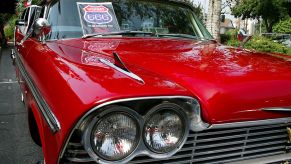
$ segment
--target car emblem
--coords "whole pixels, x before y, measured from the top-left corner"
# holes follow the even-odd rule
[[[289,143],[291,143],[291,128],[287,127],[288,136],[289,140],[288,138]]]

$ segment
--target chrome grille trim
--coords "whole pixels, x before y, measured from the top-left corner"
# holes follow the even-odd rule
[[[232,123],[216,124],[211,125],[210,129],[214,129],[229,128],[246,127],[253,126],[270,125],[274,125],[288,123],[291,121],[291,117],[286,117],[288,118],[271,119],[262,120],[256,121],[237,122]]]
[[[231,163],[235,162],[242,163],[251,159],[254,161],[258,158],[263,159],[269,156],[279,156],[286,155],[290,150],[291,144],[287,144],[288,136],[286,128],[291,126],[291,118],[288,124],[283,118],[283,122],[276,124],[272,124],[234,128],[233,127],[221,129],[222,128],[213,128],[200,132],[190,132],[186,142],[180,151],[173,156],[167,159],[154,159],[145,155],[136,157],[129,163],[134,164],[146,163],[150,164],[159,163],[170,163],[172,164],[177,163],[181,164],[186,163],[190,164],[199,163],[215,164],[224,163]],[[77,155],[85,155],[84,158],[66,158],[72,162],[93,163],[92,159],[86,157],[85,151],[83,147],[80,143],[68,143],[69,148],[71,147],[80,148],[79,150],[67,149],[66,152]],[[291,159],[291,154],[289,154],[289,158]]]
[[[90,158],[69,158],[71,157],[67,158],[67,160],[71,161],[69,162],[80,163],[86,163],[93,162],[91,163],[95,162]]]
[[[200,132],[190,132],[188,139],[183,148],[177,153],[183,153],[178,155],[176,154],[171,158],[163,160],[159,160],[151,159],[146,157],[133,159],[132,163],[170,163],[174,160],[177,159],[181,161],[173,161],[173,163],[187,163],[191,164],[198,163],[223,163],[239,161],[241,162],[254,158],[259,158],[277,155],[282,155],[287,154],[288,150],[288,146],[287,142],[288,134],[286,128],[291,126],[291,118],[287,124],[286,119],[282,119],[282,122],[279,123],[276,121],[271,124],[269,123],[265,125],[263,124],[258,125],[252,121],[251,126],[240,127],[236,128],[232,125],[226,128],[214,128],[214,126],[210,129]],[[179,159],[182,156],[182,154],[185,154],[186,159]],[[190,159],[187,153],[192,152]],[[270,122],[268,121],[257,121],[263,123]]]
[[[243,141],[233,141],[235,142],[224,143],[209,145],[201,146],[197,146],[194,148],[198,149],[211,148],[221,146],[231,146],[235,145],[242,144],[245,142]]]
[[[82,144],[81,143],[77,143],[71,142],[68,145],[68,146],[66,150],[66,155],[65,157],[67,161],[65,163],[68,161],[70,162],[68,163],[86,163],[93,162],[93,160],[84,149]]]
[[[236,158],[228,160],[222,160],[218,162],[210,162],[206,164],[218,164],[225,163],[229,163],[233,164],[237,162],[235,161],[242,160],[238,163],[245,164],[252,164],[247,162],[244,160],[248,160],[250,157],[246,157],[240,158],[241,157],[237,158]],[[281,152],[276,154],[272,153],[266,153],[267,156],[272,155],[270,156],[276,155],[281,153],[283,152]],[[253,156],[250,158],[260,158],[261,156],[262,155],[256,155],[258,156]],[[255,163],[258,164],[258,162]]]

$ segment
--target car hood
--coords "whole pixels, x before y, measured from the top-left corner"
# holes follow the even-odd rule
[[[237,121],[264,119],[280,117],[288,117],[289,113],[280,113],[263,111],[264,108],[283,107],[291,107],[291,65],[290,58],[279,55],[258,53],[225,46],[219,44],[213,41],[204,41],[181,39],[126,38],[94,38],[84,40],[80,39],[66,40],[53,42],[48,44],[52,49],[57,51],[62,57],[71,62],[92,67],[105,67],[97,59],[101,57],[113,62],[112,53],[116,52],[128,68],[131,71],[142,78],[147,85],[151,85],[145,76],[138,74],[140,69],[145,71],[156,78],[166,79],[184,88],[201,102],[204,119],[212,123],[217,123]]]

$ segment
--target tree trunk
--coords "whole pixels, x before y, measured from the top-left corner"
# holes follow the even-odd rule
[[[216,40],[220,41],[220,24],[221,6],[221,0],[209,0],[208,12],[207,19],[207,25],[206,23],[207,28],[212,35]]]
[[[267,33],[272,33],[273,23],[269,23],[267,19],[265,19],[264,22],[266,27]]]

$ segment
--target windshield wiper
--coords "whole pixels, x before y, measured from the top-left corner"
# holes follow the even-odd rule
[[[104,33],[100,33],[84,35],[82,38],[84,39],[88,38],[97,37],[111,36],[118,35],[139,35],[137,34],[149,35],[159,37],[164,37],[162,36],[169,37],[177,37],[191,39],[201,39],[201,38],[196,36],[187,34],[183,34],[165,33],[157,33],[151,32],[139,31],[123,30],[125,31],[120,31]]]
[[[183,38],[194,39],[200,39],[200,37],[194,36],[195,35],[183,34],[174,34],[170,33],[166,34],[165,32],[165,34],[161,33],[157,33],[154,35],[158,36],[162,36],[177,37]]]
[[[155,34],[151,32],[137,31],[133,31],[128,30],[124,31],[111,32],[107,33],[100,33],[92,34],[84,35],[82,38],[84,39],[94,37],[102,37],[106,36],[121,35],[128,35],[132,34],[135,35],[140,34],[149,35],[153,35]]]

